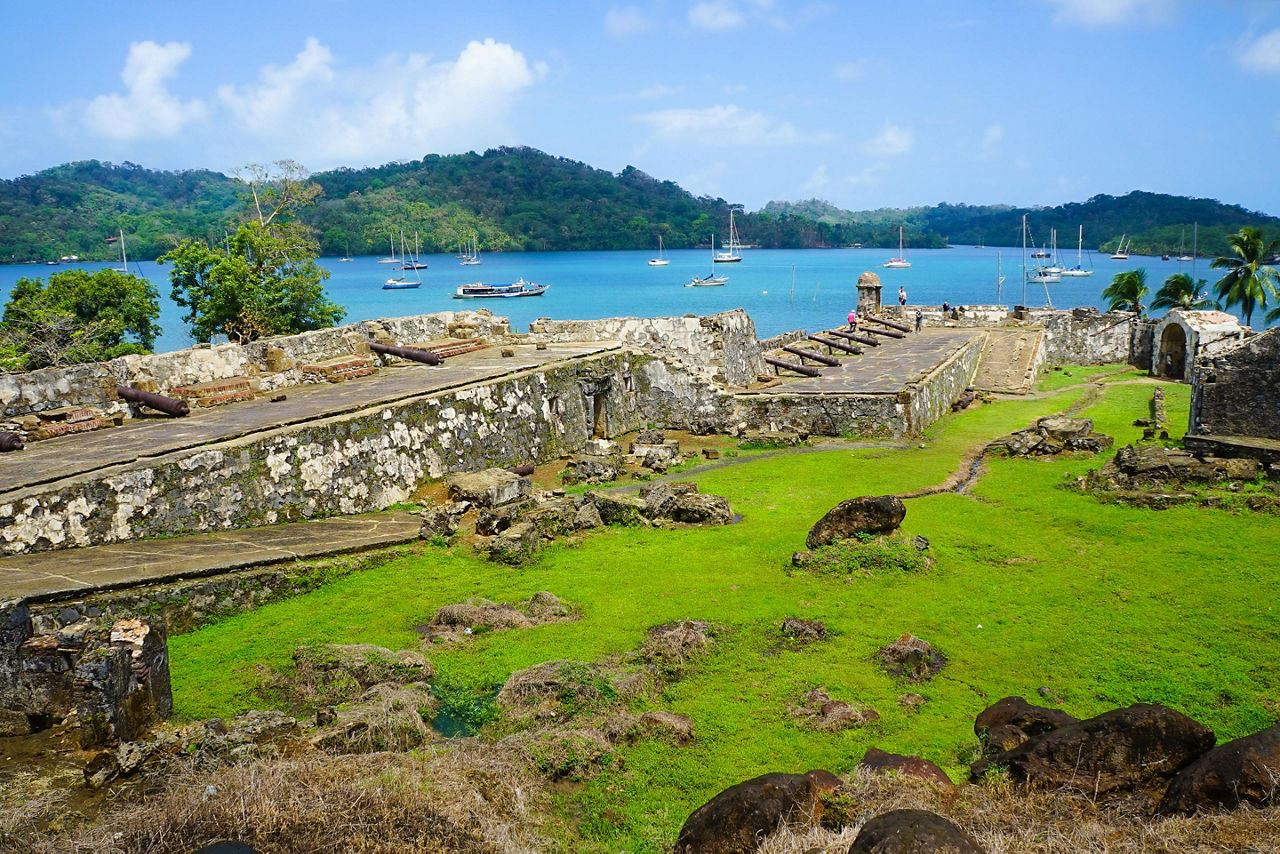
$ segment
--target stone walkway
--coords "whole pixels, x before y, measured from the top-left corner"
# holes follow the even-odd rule
[[[380,369],[376,375],[336,384],[326,383],[285,388],[286,400],[272,403],[267,396],[234,404],[193,411],[191,415],[180,419],[161,415],[130,420],[125,426],[30,443],[22,452],[0,455],[0,501],[13,500],[6,493],[156,456],[244,436],[462,386],[572,358],[619,348],[613,343],[556,344],[540,352],[532,345],[515,346],[515,357],[502,357],[498,346],[449,358],[438,367],[405,363]]]
[[[52,601],[94,590],[115,589],[223,573],[265,565],[407,543],[417,539],[422,519],[415,513],[397,511],[341,517],[256,528],[105,545],[14,556],[0,556],[0,599],[21,598],[30,601]]]

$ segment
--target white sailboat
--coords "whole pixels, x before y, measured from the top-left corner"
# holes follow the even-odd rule
[[[349,239],[346,243],[346,252],[343,257],[341,257],[337,260],[340,262],[350,262],[354,260],[350,257],[349,248]]]
[[[383,264],[395,264],[400,263],[400,259],[397,258],[395,254],[395,244],[394,235],[392,234],[390,238],[390,257],[379,259],[378,263]]]
[[[1049,273],[1040,268],[1028,270],[1026,266],[1027,227],[1027,215],[1023,214],[1023,277],[1024,281],[1023,290],[1023,305],[1026,306],[1026,284],[1031,283],[1038,283],[1045,286],[1046,300],[1048,305],[1052,308],[1052,303],[1048,288],[1048,284],[1061,281],[1061,275],[1054,273]]]
[[[1053,275],[1056,274],[1060,275],[1064,270],[1058,258],[1057,249],[1057,232],[1055,227],[1051,231],[1051,246],[1050,263],[1043,265],[1040,269],[1045,273]]]
[[[1078,253],[1077,264],[1071,268],[1061,270],[1061,275],[1067,277],[1087,277],[1093,275],[1093,270],[1083,268],[1082,263],[1082,251],[1083,239],[1082,234],[1083,228],[1082,223],[1079,228],[1078,243]]]
[[[401,266],[401,273],[399,277],[387,279],[382,286],[383,289],[409,289],[418,288],[422,282],[421,277],[414,266]],[[404,238],[402,233],[401,240],[401,252],[402,258],[407,258]],[[414,278],[410,279],[407,274],[411,269],[414,273]]]
[[[650,259],[648,262],[648,266],[655,267],[670,265],[670,260],[664,256],[663,241],[661,235],[658,236],[659,246],[659,250],[658,257]]]
[[[420,249],[419,234],[415,230],[415,252],[411,258],[401,251],[403,255],[402,268],[420,270],[428,268],[428,263],[421,262],[420,257]]]
[[[460,265],[467,266],[472,266],[481,264],[478,248],[478,235],[474,233],[469,245],[460,256]]]
[[[1127,235],[1123,233],[1115,252],[1110,257],[1114,260],[1128,260],[1129,254],[1125,239]]]
[[[127,257],[122,228],[119,233],[119,240],[121,251],[121,267],[113,269],[117,272],[124,273],[128,273]]]
[[[716,276],[714,269],[714,265],[716,257],[715,242],[715,238],[713,233],[711,240],[712,272],[706,276],[693,276],[690,281],[684,287],[695,287],[720,286],[727,283],[728,276]]]
[[[724,251],[713,253],[713,263],[735,263],[741,261],[741,246],[739,241],[734,218],[734,209],[730,206],[729,239]]]
[[[899,231],[899,256],[889,259],[883,266],[886,268],[909,268],[912,263],[905,258],[903,228],[901,225]]]
[[[1182,229],[1182,235],[1180,241],[1180,247],[1179,254],[1176,259],[1178,262],[1188,262],[1193,260],[1193,257],[1185,253],[1185,226]]]

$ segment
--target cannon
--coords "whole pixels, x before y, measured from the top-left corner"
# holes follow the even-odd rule
[[[22,450],[24,447],[24,442],[22,438],[19,434],[12,432],[0,432],[0,452],[9,452]]]
[[[880,346],[880,342],[876,339],[869,336],[849,332],[842,330],[831,329],[826,331],[826,334],[832,335],[847,340],[874,347]]]
[[[818,353],[815,351],[789,345],[785,345],[781,349],[788,353],[798,356],[802,359],[808,358],[821,364],[831,367],[839,365],[839,360],[833,357]]]
[[[885,319],[878,316],[868,316],[865,320],[880,324],[905,333],[909,333],[913,330],[909,325]]]
[[[863,325],[866,332],[876,335],[884,336],[889,338],[902,339],[906,337],[905,333],[899,331],[895,329],[887,328],[882,329]]]
[[[117,386],[116,391],[121,398],[136,404],[143,405],[161,412],[177,417],[189,415],[189,406],[186,401],[169,397],[124,386]]]
[[[861,349],[853,345],[845,343],[841,341],[835,341],[819,337],[816,335],[809,335],[808,339],[833,349],[856,355],[861,354]]]
[[[768,356],[764,356],[764,361],[768,364],[772,365],[776,368],[783,368],[800,374],[807,377],[820,377],[821,373],[816,369],[800,364],[793,363],[773,358]]]
[[[370,348],[373,352],[385,355],[389,355],[429,365],[440,365],[444,359],[439,354],[423,349],[382,344],[375,342],[370,342]]]
[[[506,470],[511,473],[521,477],[529,477],[535,472],[535,466],[531,463],[527,463],[509,467]]]

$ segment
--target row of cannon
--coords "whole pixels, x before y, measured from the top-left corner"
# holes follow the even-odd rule
[[[809,334],[806,339],[827,347],[829,352],[839,351],[859,356],[864,351],[858,345],[877,347],[882,343],[876,336],[903,340],[911,330],[907,325],[874,316],[865,317],[861,332],[832,329],[820,334]],[[838,366],[838,359],[831,355],[825,355],[816,351],[787,344],[781,348],[785,352],[799,357],[798,363],[767,356],[763,360],[775,368],[788,370],[806,377],[821,377],[821,371],[803,363],[805,359],[830,367]]]

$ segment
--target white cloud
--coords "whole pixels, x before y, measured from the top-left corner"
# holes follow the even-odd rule
[[[678,94],[683,91],[683,87],[673,86],[665,84],[656,84],[645,88],[636,93],[636,97],[642,99],[654,99],[671,97]]]
[[[836,79],[842,82],[856,82],[863,79],[866,73],[866,62],[863,60],[854,60],[840,63],[835,66],[833,74]]]
[[[1003,127],[999,124],[994,124],[987,126],[984,130],[981,145],[983,151],[988,154],[993,153],[1003,139],[1004,133]]]
[[[826,164],[821,164],[813,170],[808,179],[802,184],[802,189],[807,193],[819,193],[830,186],[830,181],[829,170]]]
[[[116,140],[133,140],[158,137],[172,137],[192,122],[202,119],[207,113],[205,104],[197,99],[183,101],[168,90],[167,81],[174,77],[182,63],[191,56],[191,46],[187,43],[170,42],[162,45],[152,41],[132,42],[121,76],[127,90],[125,94],[113,93],[95,97],[85,108],[84,123],[91,132]]]
[[[1177,0],[1046,0],[1056,11],[1054,22],[1081,24],[1089,26],[1110,26],[1134,21],[1147,22],[1158,22],[1168,19]]]
[[[1261,36],[1243,48],[1237,59],[1248,70],[1260,73],[1271,73],[1280,72],[1280,27]]]
[[[615,37],[623,37],[650,31],[656,28],[656,22],[637,7],[631,6],[615,7],[608,10],[605,19],[605,29],[608,34]]]
[[[788,144],[799,141],[800,135],[790,123],[773,121],[761,113],[744,110],[734,105],[718,105],[700,109],[677,108],[640,115],[638,119],[650,125],[656,137],[668,141],[722,146],[727,144],[748,145]]]
[[[910,152],[914,145],[914,136],[911,130],[891,123],[886,123],[879,134],[865,142],[863,148],[866,153],[873,156],[899,156]]]
[[[257,132],[268,131],[293,118],[290,114],[304,94],[303,90],[309,83],[330,83],[334,78],[331,51],[313,38],[308,38],[304,49],[298,53],[291,64],[282,68],[267,65],[260,73],[260,85],[249,87],[219,86],[217,92],[219,99],[228,107],[239,124],[249,130]]]
[[[735,6],[724,0],[709,0],[709,2],[700,2],[691,7],[688,14],[689,23],[695,28],[713,31],[720,31],[742,27],[746,24],[746,19],[742,12]]]

